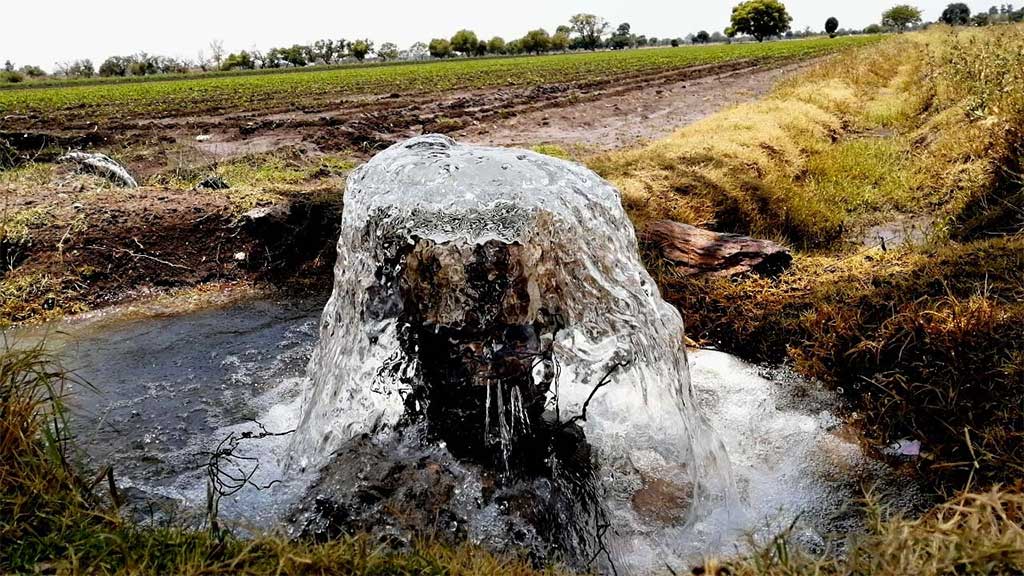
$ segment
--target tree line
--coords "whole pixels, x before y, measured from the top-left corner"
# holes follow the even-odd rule
[[[73,78],[141,76],[197,72],[266,69],[340,64],[347,61],[362,62],[370,56],[382,61],[436,59],[506,55],[542,54],[554,52],[632,49],[653,46],[673,46],[738,41],[762,41],[774,38],[797,38],[820,35],[809,27],[802,31],[791,30],[792,18],[781,0],[747,0],[732,8],[729,26],[722,32],[701,31],[680,38],[658,38],[634,33],[629,23],[622,23],[613,28],[609,22],[594,14],[582,13],[572,16],[567,24],[557,26],[551,34],[544,27],[529,31],[523,37],[506,41],[503,37],[481,38],[472,30],[464,29],[447,38],[435,38],[428,43],[419,41],[403,51],[390,41],[377,45],[369,39],[321,39],[312,43],[272,48],[264,52],[256,49],[227,53],[220,41],[214,41],[194,59],[179,59],[140,52],[132,55],[109,57],[97,67],[88,58],[56,64],[55,76]],[[965,3],[954,3],[947,6],[937,21],[956,26],[983,26],[1024,21],[1024,9],[1015,9],[1012,4],[999,5],[973,15]],[[825,21],[824,32],[830,36],[864,33],[901,32],[923,25],[921,10],[903,3],[882,13],[881,22],[860,30],[842,29],[834,16]],[[8,60],[0,76],[0,82],[16,82],[47,77],[46,72],[37,66],[16,67]]]

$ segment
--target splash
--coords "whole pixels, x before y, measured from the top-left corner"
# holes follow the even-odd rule
[[[307,469],[323,467],[343,445],[367,434],[377,437],[398,434],[412,426],[425,426],[425,438],[446,448],[456,458],[499,470],[502,478],[542,475],[571,461],[556,448],[578,429],[590,467],[585,475],[602,494],[599,530],[625,538],[652,522],[683,527],[730,494],[732,480],[725,450],[700,413],[690,381],[680,314],[661,299],[655,284],[640,262],[634,230],[622,208],[618,191],[590,171],[571,163],[526,151],[460,145],[445,136],[423,136],[390,147],[350,175],[338,247],[334,290],[321,318],[320,339],[309,366],[311,381],[290,455],[292,465]]]

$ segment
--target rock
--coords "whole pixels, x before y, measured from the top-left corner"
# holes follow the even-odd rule
[[[675,267],[676,271],[683,275],[707,274],[713,276],[731,276],[751,272],[767,275],[777,274],[789,266],[793,257],[788,249],[772,241],[756,239],[735,234],[719,233],[670,220],[661,220],[649,224],[637,235],[644,248]]]
[[[204,134],[205,135],[200,135],[196,136],[195,140],[198,142],[206,142],[212,139],[212,135]]]
[[[79,152],[71,152],[59,158],[59,162],[71,162],[76,164],[83,170],[103,177],[115,184],[128,188],[138,188],[138,183],[123,166],[104,154]]]
[[[292,211],[292,204],[288,201],[275,202],[275,203],[263,206],[258,206],[250,210],[243,215],[243,221],[247,224],[258,228],[266,226],[273,226],[283,224],[289,219]]]
[[[230,189],[230,185],[222,178],[216,175],[212,175],[205,178],[196,185],[196,189],[223,190]]]

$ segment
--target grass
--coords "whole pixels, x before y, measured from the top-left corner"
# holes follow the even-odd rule
[[[143,82],[121,82],[0,90],[0,114],[45,114],[54,119],[64,121],[74,118],[130,118],[145,116],[191,115],[236,109],[254,109],[281,106],[291,108],[296,101],[307,107],[324,100],[346,95],[433,92],[441,90],[507,86],[531,86],[556,82],[597,82],[603,79],[629,74],[653,72],[746,59],[768,62],[812,57],[854,46],[878,42],[877,36],[858,36],[835,39],[816,39],[780,42],[552,55],[527,58],[496,58],[326,69]]]
[[[791,545],[786,534],[781,535],[750,557],[722,565],[708,565],[705,573],[738,576],[814,576],[869,575],[881,576],[1002,575],[1020,574],[1024,567],[1024,495],[992,489],[986,493],[967,494],[935,509],[920,519],[885,518],[884,509],[872,502],[867,507],[869,526],[866,534],[855,536],[848,551],[843,557],[810,555]]]
[[[681,307],[690,336],[760,361],[790,360],[800,372],[829,382],[850,400],[850,410],[879,445],[908,437],[920,440],[926,452],[917,462],[923,478],[944,494],[1016,481],[1024,472],[1024,216],[1024,194],[1020,166],[1024,151],[1024,84],[998,68],[1024,51],[1024,28],[954,31],[942,27],[838,56],[779,87],[769,98],[712,117],[640,150],[608,155],[594,161],[598,170],[622,188],[624,203],[637,224],[666,217],[721,230],[778,238],[796,248],[794,267],[776,278],[698,279],[675,275],[670,264],[647,258],[666,296]],[[933,223],[929,241],[908,246],[861,245],[864,227],[903,218]]]

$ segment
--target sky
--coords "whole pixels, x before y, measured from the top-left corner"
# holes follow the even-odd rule
[[[140,52],[192,59],[214,39],[221,40],[226,51],[309,43],[320,38],[369,38],[377,43],[394,42],[401,48],[437,37],[449,37],[459,29],[468,28],[485,38],[497,35],[512,40],[539,26],[552,31],[575,13],[586,12],[602,16],[615,26],[628,21],[635,33],[655,37],[680,37],[703,29],[711,32],[726,28],[734,0],[518,0],[495,2],[484,0],[376,0],[356,2],[316,0],[261,1],[257,0],[0,0],[0,62],[10,59],[19,67],[30,63],[51,71],[57,62],[89,57],[97,66],[109,56]],[[792,16],[794,29],[822,29],[828,16],[838,17],[843,28],[861,28],[880,20],[880,14],[898,0],[783,0]],[[908,0],[923,10],[926,20],[936,20],[949,0]],[[992,2],[967,2],[973,10],[987,8]]]

